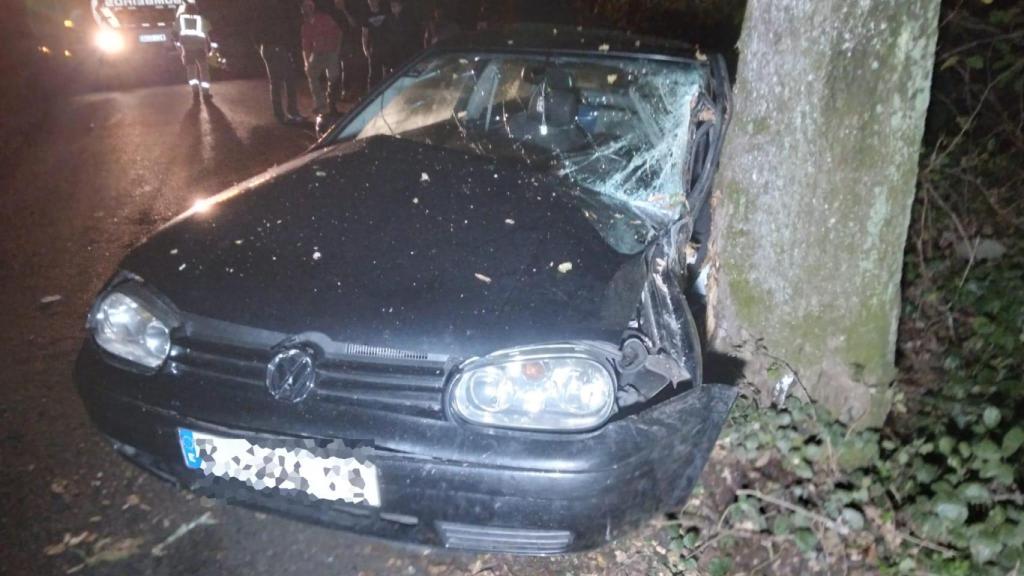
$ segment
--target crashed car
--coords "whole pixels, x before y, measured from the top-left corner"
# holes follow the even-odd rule
[[[680,44],[607,32],[549,29],[461,37],[428,50],[385,82],[304,155],[193,206],[131,251],[95,300],[74,377],[92,419],[118,452],[154,474],[207,495],[390,540],[446,547],[531,554],[553,554],[599,546],[662,511],[682,506],[698,478],[735,397],[732,387],[703,382],[701,265],[708,231],[708,199],[729,115],[729,86],[723,59]]]

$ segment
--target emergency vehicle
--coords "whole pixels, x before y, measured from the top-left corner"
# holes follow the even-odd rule
[[[97,26],[94,42],[96,47],[106,54],[111,55],[151,48],[173,53],[174,49],[173,27],[177,10],[186,0],[91,0],[92,14]]]

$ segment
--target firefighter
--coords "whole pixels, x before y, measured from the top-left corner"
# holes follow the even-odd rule
[[[201,94],[204,100],[212,99],[208,59],[211,47],[209,38],[210,26],[208,20],[200,14],[195,2],[191,0],[184,3],[179,7],[174,25],[174,29],[182,59],[188,79],[188,83],[192,90],[194,99],[198,100]]]

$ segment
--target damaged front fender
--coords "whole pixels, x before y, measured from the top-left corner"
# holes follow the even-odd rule
[[[648,401],[668,387],[681,391],[700,385],[702,378],[702,355],[699,334],[683,288],[686,277],[685,261],[677,254],[678,237],[689,237],[691,227],[689,219],[683,219],[658,236],[643,254],[646,273],[633,326],[625,333],[622,346],[622,377],[619,384],[618,400],[620,407]]]
[[[648,401],[668,387],[688,389],[701,384],[703,376],[701,341],[685,288],[690,284],[689,270],[699,268],[707,247],[711,219],[705,218],[723,143],[731,115],[731,90],[724,59],[716,54],[710,62],[711,82],[707,90],[696,95],[692,104],[694,112],[690,118],[690,152],[683,176],[686,193],[686,207],[671,224],[661,229],[644,250],[643,257],[646,273],[634,326],[624,335],[623,356],[631,370],[626,370],[620,383],[619,404],[623,406]]]

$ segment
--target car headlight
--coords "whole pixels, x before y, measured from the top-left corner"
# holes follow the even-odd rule
[[[118,32],[111,30],[104,29],[97,32],[94,41],[97,47],[102,51],[109,54],[114,54],[123,51],[125,47],[125,39]]]
[[[549,350],[539,349],[499,353],[468,363],[452,385],[451,406],[458,415],[471,422],[498,427],[558,431],[577,431],[595,428],[606,422],[614,408],[615,379],[607,367],[592,356],[574,347],[560,347]]]
[[[105,296],[97,308],[92,324],[95,341],[104,349],[114,355],[150,368],[155,368],[161,365],[168,355],[170,348],[169,330],[166,324],[157,318],[138,300],[118,291],[114,291]]]

